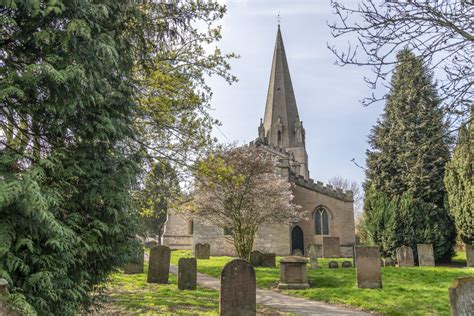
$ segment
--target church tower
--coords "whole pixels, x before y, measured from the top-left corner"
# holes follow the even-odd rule
[[[276,39],[274,51],[268,91],[264,118],[259,127],[259,138],[262,142],[285,149],[289,153],[293,155],[294,159],[292,170],[296,175],[300,175],[307,179],[309,178],[308,163],[308,159],[305,147],[305,133],[302,121],[300,121],[288,65],[280,28],[279,24]]]

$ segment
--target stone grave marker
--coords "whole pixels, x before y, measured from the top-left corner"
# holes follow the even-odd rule
[[[166,246],[159,245],[154,247],[150,248],[149,263],[147,281],[148,283],[152,283],[167,284],[168,282],[170,266],[170,257],[171,253],[170,248]]]
[[[323,237],[323,243],[322,247],[323,251],[323,257],[326,258],[337,258],[341,257],[339,237]]]
[[[417,249],[419,266],[429,266],[434,267],[435,265],[434,257],[433,246],[432,244],[417,244]]]
[[[256,250],[255,250],[251,252],[250,257],[250,263],[253,265],[251,266],[257,267],[261,266],[262,262],[262,254],[260,251]]]
[[[343,261],[341,265],[342,268],[352,268],[352,262],[350,261]]]
[[[276,254],[274,253],[262,253],[261,258],[261,266],[264,267],[275,267],[276,265]]]
[[[332,269],[336,269],[339,268],[339,265],[337,261],[330,261],[328,264],[328,268]]]
[[[194,249],[194,255],[196,259],[209,259],[210,255],[210,244],[208,243],[196,243]]]
[[[467,267],[474,267],[474,245],[472,244],[465,244],[466,254],[467,263]]]
[[[400,267],[413,267],[414,265],[414,257],[412,248],[407,246],[403,246],[398,248],[396,252],[398,265]]]
[[[178,289],[183,290],[196,290],[197,282],[197,264],[195,258],[180,258],[178,262]]]
[[[396,261],[389,257],[385,257],[387,258],[384,258],[384,266],[387,267],[395,267],[396,265]]]
[[[382,288],[382,287],[380,256],[379,246],[355,246],[356,273],[357,283],[359,288]]]
[[[318,254],[318,245],[314,244],[311,244],[307,247],[306,252],[306,253],[310,260],[310,263],[311,269],[317,269],[319,268],[318,259],[317,260]]]
[[[225,265],[221,273],[220,303],[219,308],[220,315],[227,316],[256,315],[256,278],[254,269],[250,263],[245,260],[239,259],[234,259]]]
[[[303,251],[300,249],[295,249],[292,251],[292,255],[295,256],[303,256]]]
[[[280,260],[280,282],[278,285],[278,289],[305,289],[309,288],[309,284],[307,280],[306,271],[307,258],[300,256],[288,256],[290,257],[285,257]]]
[[[124,273],[127,274],[140,274],[144,272],[144,250],[142,246],[140,245],[134,252],[130,261],[124,267]]]
[[[452,286],[449,289],[449,296],[451,308],[451,315],[456,316],[469,316],[474,315],[474,277],[461,277],[455,279]]]

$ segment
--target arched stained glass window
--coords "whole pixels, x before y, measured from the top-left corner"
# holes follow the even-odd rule
[[[325,209],[322,211],[322,215],[323,231],[323,235],[329,235],[329,226],[328,219],[329,221],[328,213]]]
[[[315,231],[316,235],[320,235],[322,234],[321,223],[321,216],[320,211],[316,211],[318,212],[315,212]]]
[[[318,235],[329,235],[329,214],[327,210],[323,208],[316,210],[314,214],[315,224],[315,234]]]

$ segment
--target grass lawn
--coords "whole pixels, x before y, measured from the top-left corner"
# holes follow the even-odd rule
[[[369,289],[357,289],[354,269],[328,269],[327,264],[331,259],[318,259],[322,269],[316,270],[308,270],[308,278],[311,288],[306,290],[287,290],[281,292],[313,300],[323,301],[336,304],[350,305],[367,310],[389,315],[450,315],[450,310],[448,296],[448,288],[456,277],[474,275],[474,269],[442,267],[421,267],[406,268],[390,267],[382,268],[382,275],[383,289],[379,290]],[[221,269],[232,258],[228,257],[212,257],[208,260],[198,260],[198,271],[219,278]],[[261,288],[275,288],[279,280],[279,267],[274,268],[256,268],[257,286]],[[181,251],[172,251],[172,263],[176,264],[180,257],[189,256],[191,252]],[[343,261],[348,259],[338,259],[335,261]]]

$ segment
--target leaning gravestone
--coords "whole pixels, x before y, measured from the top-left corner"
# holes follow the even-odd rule
[[[238,259],[234,259],[225,265],[221,273],[220,303],[219,308],[220,315],[227,316],[256,315],[256,280],[254,268],[246,260]]]
[[[171,252],[169,247],[160,245],[150,248],[149,262],[147,282],[152,283],[167,284],[168,282],[170,266],[170,256]]]
[[[355,249],[356,273],[358,288],[382,288],[382,287],[380,256],[379,246],[356,246]]]
[[[350,261],[343,261],[341,265],[342,268],[352,268],[352,262]]]
[[[318,246],[315,244],[311,244],[307,247],[306,252],[307,255],[310,259],[310,263],[311,269],[318,269],[319,267],[317,258],[318,254]]]
[[[330,261],[328,264],[328,268],[332,269],[336,269],[339,268],[339,265],[337,261]]]
[[[396,252],[397,260],[399,268],[400,267],[413,267],[414,265],[414,257],[412,248],[407,246],[403,246],[399,248],[398,248]]]
[[[124,273],[127,274],[140,274],[144,272],[144,250],[142,246],[141,246],[136,249],[135,249],[131,259],[130,262],[127,263],[124,268]]]
[[[250,263],[253,265],[251,266],[257,267],[261,266],[262,262],[262,254],[260,251],[256,250],[254,251],[252,251],[250,255]]]
[[[463,277],[455,279],[453,285],[449,289],[449,294],[451,309],[451,315],[456,316],[470,316],[474,315],[474,277]]]
[[[434,267],[435,265],[434,257],[433,246],[432,244],[417,244],[417,249],[419,266],[427,266]]]
[[[274,253],[262,253],[261,258],[261,266],[264,267],[275,267],[276,265],[276,254]]]
[[[210,244],[206,243],[198,243],[196,244],[195,245],[194,252],[194,256],[198,259],[209,259],[210,255]]]
[[[467,263],[467,267],[474,267],[474,245],[472,244],[465,244],[466,254]]]
[[[197,280],[197,264],[195,258],[180,258],[178,262],[178,289],[183,290],[196,290]]]
[[[337,258],[341,257],[339,237],[323,237],[323,257],[326,258]]]

